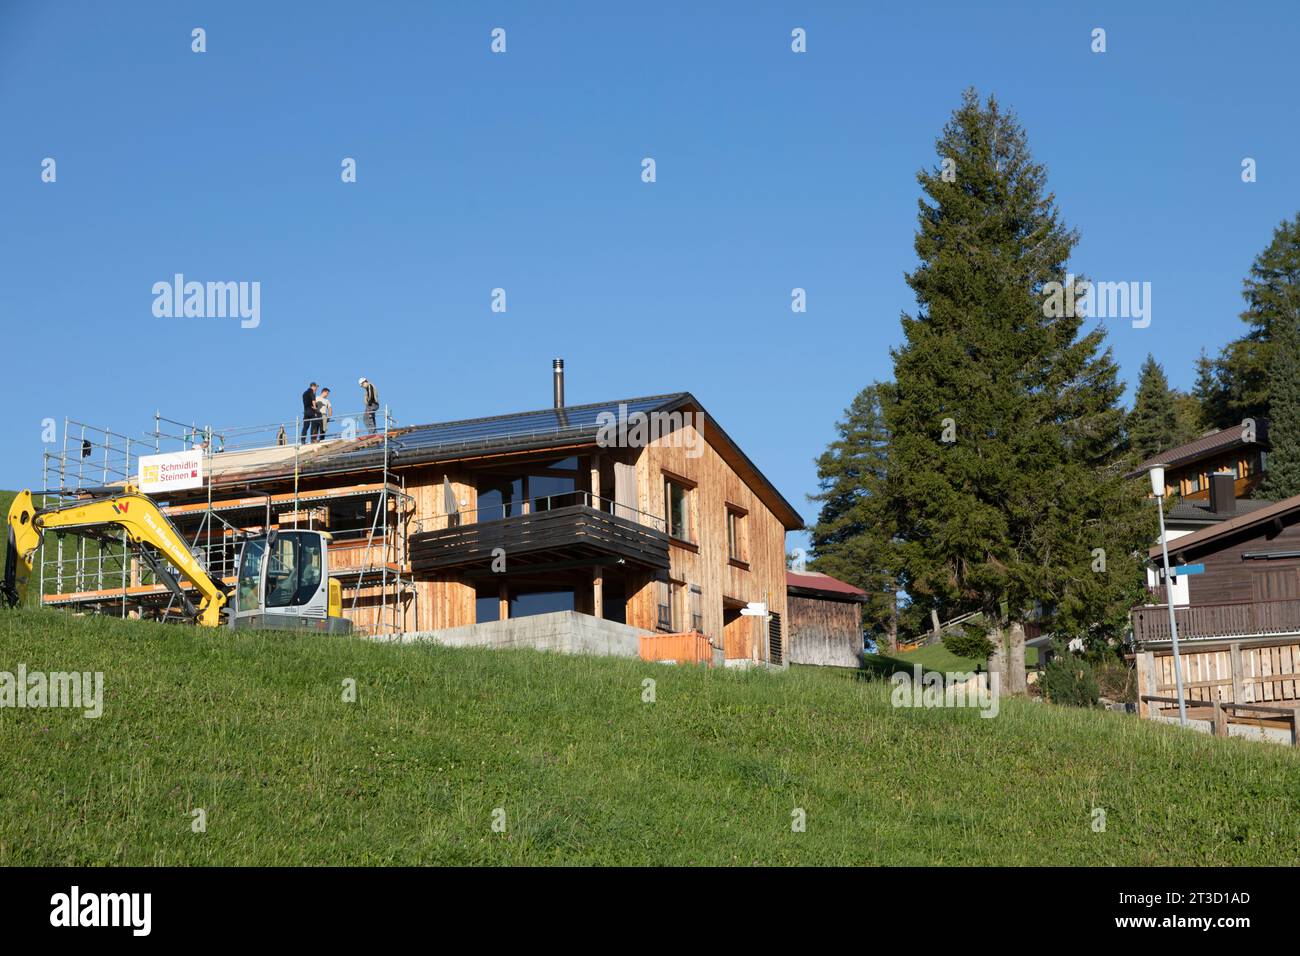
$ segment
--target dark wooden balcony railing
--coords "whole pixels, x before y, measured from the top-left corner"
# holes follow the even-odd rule
[[[466,514],[450,526],[410,535],[411,567],[416,574],[455,571],[468,574],[497,572],[493,565],[494,557],[504,554],[505,572],[558,569],[624,562],[657,569],[669,568],[668,537],[665,531],[639,520],[642,516],[633,509],[617,506],[606,508],[604,500],[575,493],[570,498],[584,503],[571,504],[549,501],[546,508],[492,520],[464,521],[473,513]]]
[[[1180,641],[1276,635],[1300,633],[1300,599],[1185,605],[1175,605],[1175,615]],[[1130,610],[1135,642],[1140,643],[1166,641],[1170,640],[1168,608],[1165,604],[1141,606]]]

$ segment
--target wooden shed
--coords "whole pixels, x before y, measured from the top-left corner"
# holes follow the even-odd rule
[[[860,667],[860,654],[863,648],[863,633],[861,621],[861,606],[867,599],[866,593],[852,585],[822,573],[787,571],[788,648],[787,656],[790,663],[851,667]]]

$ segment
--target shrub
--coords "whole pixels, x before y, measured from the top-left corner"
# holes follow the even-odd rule
[[[1094,666],[1094,672],[1099,688],[1100,695],[1117,702],[1132,703],[1137,702],[1137,685],[1135,668],[1112,654],[1101,658]]]
[[[945,635],[942,640],[943,645],[948,651],[956,656],[975,660],[982,663],[988,660],[994,650],[993,644],[983,632],[970,628],[962,628],[961,630]]]
[[[1067,649],[1064,644],[1056,643],[1052,660],[1045,666],[1039,681],[1043,694],[1054,703],[1073,706],[1090,707],[1098,705],[1099,691],[1097,680],[1090,663]]]

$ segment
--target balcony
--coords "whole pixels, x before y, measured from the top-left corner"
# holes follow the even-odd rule
[[[445,527],[410,535],[412,571],[419,576],[451,571],[469,576],[485,576],[500,572],[492,567],[494,560],[504,553],[506,574],[518,571],[543,571],[625,563],[653,569],[669,568],[668,537],[659,518],[581,491],[529,500],[524,513],[483,520],[484,515],[469,511],[441,519]],[[488,513],[499,515],[502,509],[498,507]]]
[[[1232,602],[1213,604],[1175,605],[1175,615],[1180,642],[1277,636],[1300,634],[1300,599]],[[1131,617],[1135,641],[1140,645],[1170,641],[1168,605],[1160,604],[1132,608]]]

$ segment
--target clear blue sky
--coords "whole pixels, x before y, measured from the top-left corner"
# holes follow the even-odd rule
[[[0,488],[39,481],[41,419],[69,416],[136,433],[151,427],[153,411],[222,425],[293,417],[308,379],[334,386],[339,412],[357,407],[357,375],[369,375],[402,423],[450,420],[547,406],[551,357],[566,358],[571,403],[690,389],[807,518],[817,456],[855,392],[890,371],[888,348],[899,341],[898,314],[914,306],[902,274],[912,267],[918,167],[934,163],[933,141],[967,85],[1016,109],[1068,222],[1083,234],[1074,265],[1094,278],[1152,282],[1152,327],[1112,321],[1110,341],[1130,385],[1146,352],[1155,352],[1176,385],[1190,386],[1196,354],[1240,334],[1240,280],[1278,221],[1300,209],[1300,125],[1296,121],[1296,4],[1126,3],[339,3],[127,2],[0,2],[0,315],[4,319],[6,425],[0,432]],[[260,281],[261,326],[242,330],[234,319],[155,319],[151,286],[179,271],[191,279]],[[491,28],[507,29],[507,54],[489,52]],[[339,181],[343,156],[358,160],[358,183]],[[791,53],[790,30],[807,29],[808,53]],[[489,311],[492,288],[506,288],[508,313]],[[1258,183],[1241,183],[1240,161],[1257,159]],[[808,313],[790,312],[794,286],[807,289]],[[1107,29],[1107,53],[1090,52],[1092,28]],[[190,52],[193,27],[206,28],[208,52]],[[40,182],[43,158],[57,159],[57,183]],[[656,159],[658,182],[641,182],[641,159]]]

